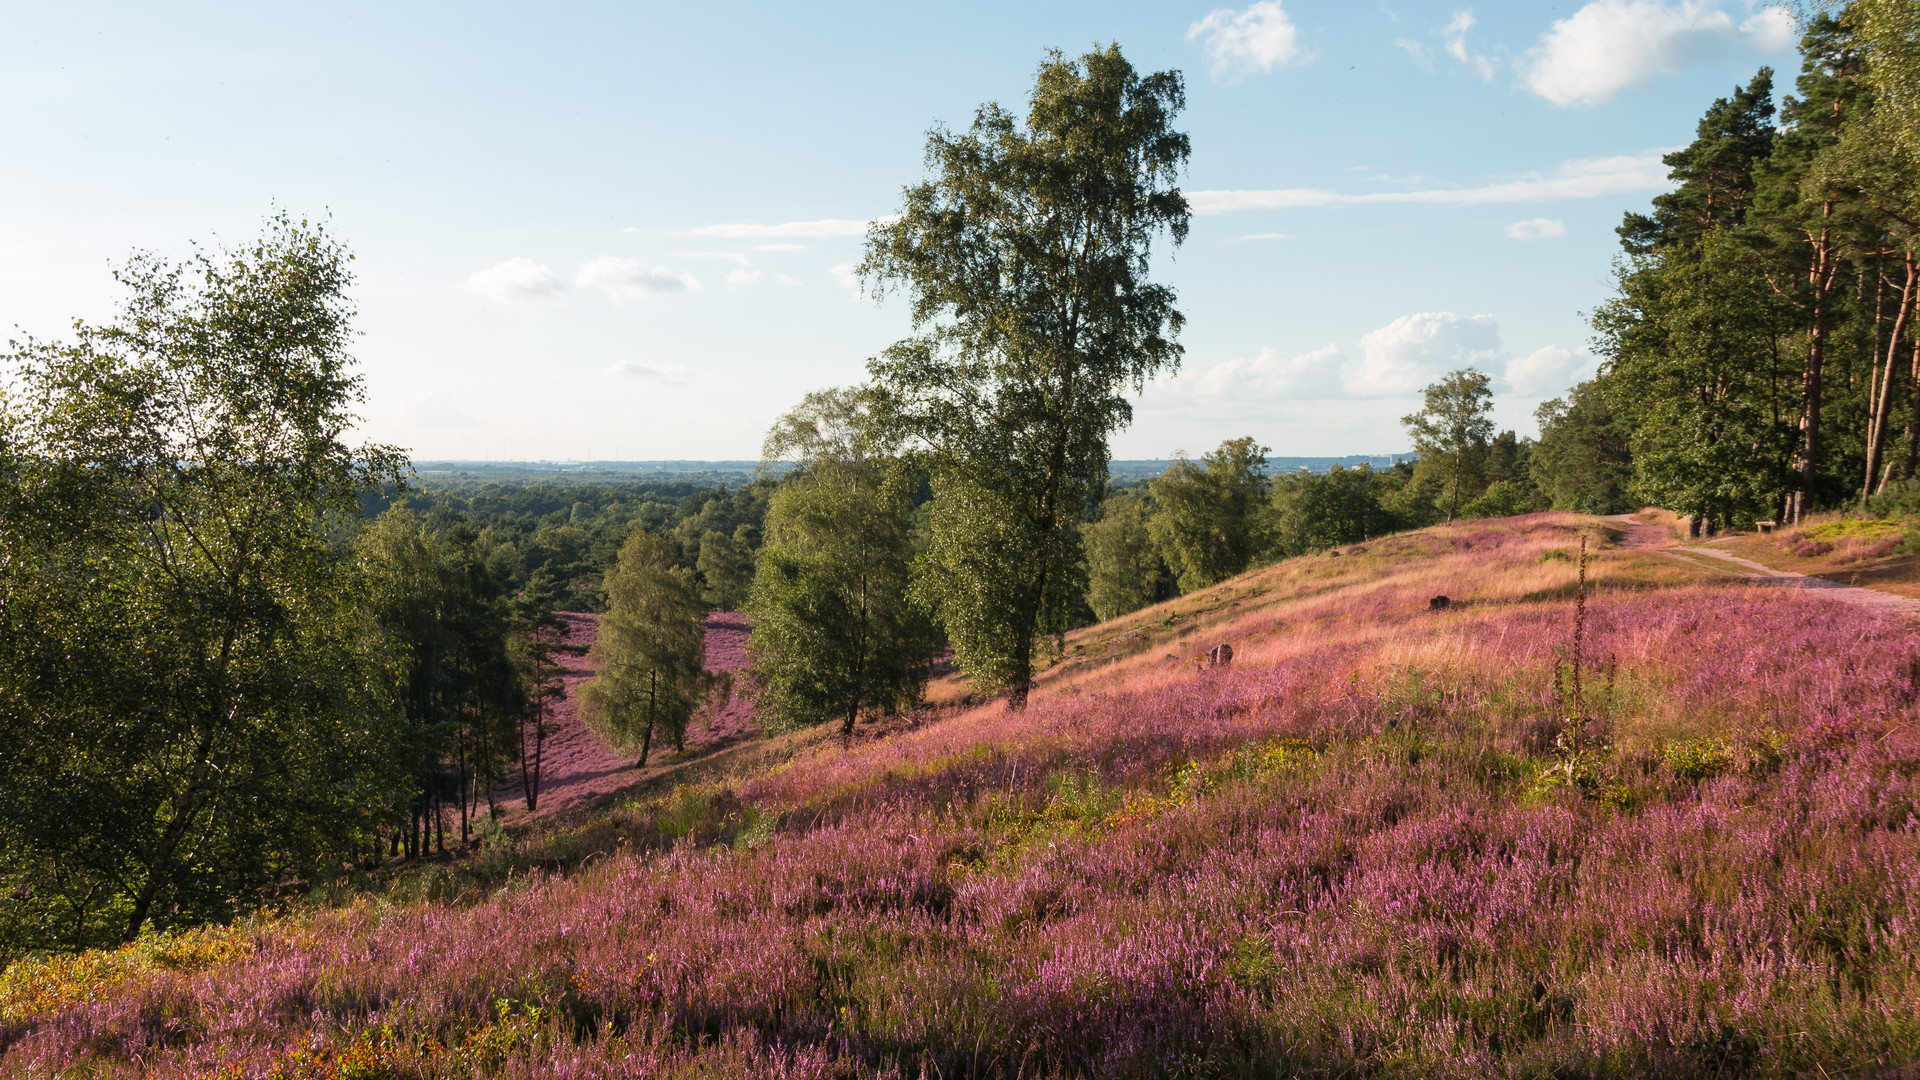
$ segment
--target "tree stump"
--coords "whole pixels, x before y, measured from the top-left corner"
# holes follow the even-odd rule
[[[1234,651],[1231,645],[1222,643],[1209,650],[1206,657],[1206,663],[1209,668],[1222,668],[1231,667]]]

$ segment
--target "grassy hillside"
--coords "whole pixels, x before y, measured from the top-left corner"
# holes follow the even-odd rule
[[[1023,714],[964,701],[957,683],[939,688],[947,706],[849,747],[812,733],[771,741],[528,845],[498,847],[489,866],[568,868],[449,880],[447,900],[362,899],[72,959],[17,965],[0,980],[0,1067],[13,1074],[320,1077],[571,1076],[1499,1075],[1896,1074],[1920,1061],[1920,645],[1910,624],[1811,592],[1730,585],[1675,559],[1609,546],[1610,525],[1564,515],[1445,527],[1281,564],[1073,636]],[[1575,689],[1575,559],[1582,534],[1595,546]],[[1193,659],[1223,641],[1237,650],[1231,669],[1199,669]]]

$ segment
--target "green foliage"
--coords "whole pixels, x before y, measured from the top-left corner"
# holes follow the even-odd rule
[[[658,481],[569,485],[511,482],[466,486],[436,476],[426,488],[367,501],[375,513],[389,504],[408,506],[440,534],[461,526],[475,533],[474,550],[504,591],[521,591],[534,574],[545,572],[553,592],[553,606],[564,611],[599,611],[605,603],[598,584],[630,531],[642,529],[673,537],[681,565],[698,572],[706,599],[718,607],[736,606],[751,575],[751,563],[768,500],[778,481],[769,475],[744,484],[720,489],[705,483]],[[709,560],[722,569],[718,599],[731,599],[731,605],[715,604],[715,588],[699,565],[709,532],[731,540],[731,549],[710,553]],[[725,576],[744,568],[744,576]]]
[[[1152,241],[1164,230],[1177,244],[1186,234],[1189,211],[1175,182],[1190,153],[1188,139],[1171,124],[1185,103],[1183,82],[1176,71],[1140,76],[1114,46],[1070,61],[1055,52],[1039,67],[1024,124],[998,105],[982,106],[965,135],[936,128],[926,146],[933,177],[908,188],[900,215],[872,229],[860,274],[882,294],[894,287],[908,291],[915,334],[870,363],[870,372],[899,424],[927,450],[933,479],[930,545],[918,587],[944,623],[958,661],[979,686],[1010,689],[1022,705],[1032,676],[1036,638],[1063,633],[1079,603],[1078,520],[1105,480],[1109,433],[1132,417],[1125,393],[1179,362],[1175,337],[1183,324],[1172,289],[1147,277]]]
[[[767,518],[767,539],[746,608],[755,625],[749,645],[762,702],[780,723],[796,725],[838,720],[849,737],[862,710],[894,709],[920,699],[936,643],[929,619],[907,594],[913,547],[910,519],[918,475],[898,458],[858,391],[836,390],[812,394],[776,426],[765,451],[769,461],[797,455],[800,464],[775,493]]]
[[[753,578],[755,550],[758,546],[760,530],[749,524],[742,524],[731,537],[717,530],[708,530],[701,536],[696,570],[702,582],[702,598],[711,607],[718,610],[736,610],[744,602],[747,589]]]
[[[362,854],[405,778],[396,767],[403,730],[394,704],[395,656],[362,615],[359,581],[328,533],[357,517],[361,495],[397,478],[401,460],[393,448],[341,443],[362,393],[349,356],[348,254],[320,228],[278,215],[249,247],[198,252],[182,265],[138,255],[115,274],[128,296],[112,325],[77,325],[73,343],[17,342],[6,363],[16,375],[0,416],[0,753],[10,777],[0,788],[0,888],[12,897],[0,917],[0,948],[72,948],[135,937],[143,928],[223,919],[340,859]]]
[[[1907,480],[1893,483],[1867,500],[1865,510],[1879,518],[1892,518],[1908,521],[1920,520],[1920,480]]]
[[[602,616],[592,654],[600,671],[580,689],[581,713],[612,740],[623,745],[639,744],[639,764],[645,766],[657,731],[679,742],[703,696],[704,614],[691,573],[677,563],[675,547],[666,537],[637,531],[628,538],[605,582],[609,610]]]
[[[1151,512],[1148,502],[1130,491],[1110,495],[1102,504],[1099,519],[1083,528],[1087,567],[1087,599],[1097,618],[1106,621],[1150,605],[1171,594],[1170,573],[1157,552],[1150,531]]]
[[[1594,316],[1608,367],[1604,385],[1611,409],[1631,418],[1636,494],[1684,515],[1730,519],[1772,518],[1785,492],[1793,486],[1790,462],[1796,438],[1798,370],[1781,343],[1789,328],[1780,300],[1761,277],[1748,272],[1747,254],[1735,236],[1718,230],[1704,234],[1696,247],[1663,249],[1628,263],[1620,272],[1620,295]]]
[[[1669,743],[1664,754],[1667,766],[1679,777],[1693,781],[1700,781],[1714,777],[1732,768],[1735,759],[1731,746],[1721,740],[1710,738],[1694,739]]]
[[[472,533],[462,530],[436,537],[406,508],[389,510],[357,539],[355,549],[368,584],[369,608],[403,670],[400,698],[406,727],[398,761],[410,773],[414,790],[395,793],[394,824],[406,821],[412,846],[412,827],[423,820],[429,808],[451,803],[458,809],[464,834],[479,799],[503,782],[516,753],[519,723],[527,708],[527,695],[509,648],[513,612],[472,550]]]
[[[1380,473],[1364,465],[1352,470],[1336,467],[1319,476],[1303,472],[1281,477],[1274,483],[1272,492],[1273,550],[1283,556],[1294,556],[1384,535],[1400,527],[1400,519],[1385,505],[1395,492],[1392,473]]]
[[[1421,456],[1419,469],[1430,471],[1445,482],[1445,519],[1451,522],[1457,514],[1464,498],[1470,500],[1478,484],[1482,482],[1494,429],[1491,417],[1492,397],[1489,377],[1472,367],[1451,372],[1423,390],[1423,409],[1401,419]]]
[[[1666,157],[1677,189],[1655,199],[1652,215],[1630,214],[1620,231],[1627,256],[1618,269],[1618,295],[1591,315],[1604,364],[1596,383],[1543,425],[1543,465],[1535,477],[1561,507],[1627,506],[1612,496],[1621,435],[1630,447],[1634,480],[1626,494],[1693,516],[1729,523],[1800,515],[1874,493],[1920,469],[1920,405],[1909,355],[1916,278],[1912,223],[1920,220],[1920,167],[1896,115],[1911,106],[1887,96],[1902,56],[1914,54],[1913,41],[1876,36],[1906,18],[1906,4],[1868,0],[1835,16],[1816,13],[1804,23],[1801,75],[1776,116],[1770,69],[1708,108],[1691,145]]]
[[[1196,464],[1179,453],[1166,472],[1149,485],[1157,508],[1149,527],[1157,549],[1174,574],[1182,593],[1204,588],[1245,570],[1265,544],[1268,479],[1265,473],[1266,449],[1249,436],[1227,440]]]
[[[1529,466],[1532,483],[1553,509],[1603,515],[1621,513],[1634,509],[1629,493],[1632,476],[1630,429],[1610,410],[1595,381],[1588,381],[1573,387],[1566,397],[1543,402],[1535,411],[1541,434],[1531,453]]]
[[[1546,509],[1540,494],[1527,479],[1516,477],[1495,482],[1471,502],[1461,509],[1461,517],[1468,518],[1504,517],[1535,512]]]

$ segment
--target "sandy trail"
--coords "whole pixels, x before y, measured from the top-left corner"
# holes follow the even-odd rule
[[[1731,575],[1755,585],[1819,590],[1835,599],[1860,607],[1920,618],[1920,600],[1865,587],[1849,585],[1796,572],[1779,570],[1707,545],[1679,546],[1672,540],[1670,531],[1663,525],[1641,522],[1625,514],[1608,516],[1604,520],[1626,525],[1627,530],[1620,540],[1620,547],[1644,549],[1697,567]],[[1706,556],[1707,562],[1696,556]]]
[[[635,756],[608,745],[580,717],[577,698],[582,685],[597,673],[588,653],[597,632],[598,614],[562,613],[563,698],[555,703],[549,719],[537,815],[526,812],[522,780],[518,768],[495,795],[513,819],[540,816],[578,806],[628,786],[661,769],[673,753],[671,745],[656,745],[647,770],[638,769]],[[718,707],[697,718],[685,737],[688,751],[713,751],[760,733],[752,702],[736,690]],[[735,672],[747,666],[746,643],[750,627],[744,616],[730,612],[713,612],[706,619],[705,668],[711,672]]]

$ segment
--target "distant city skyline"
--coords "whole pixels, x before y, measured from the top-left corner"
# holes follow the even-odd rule
[[[366,436],[407,446],[419,459],[753,459],[768,424],[809,390],[862,380],[865,360],[909,331],[904,302],[862,299],[853,275],[866,222],[896,209],[901,187],[917,180],[928,127],[964,128],[982,101],[1020,109],[1041,56],[1117,40],[1137,68],[1186,73],[1193,233],[1181,249],[1158,248],[1154,274],[1177,288],[1188,323],[1182,372],[1151,384],[1112,446],[1117,459],[1162,459],[1249,434],[1281,456],[1354,454],[1407,444],[1398,424],[1426,380],[1468,363],[1494,374],[1499,425],[1531,434],[1533,407],[1594,370],[1583,314],[1607,299],[1619,217],[1667,187],[1660,154],[1687,142],[1706,107],[1770,63],[1784,95],[1797,72],[1796,29],[1784,9],[1734,0],[1356,4],[1267,0],[1239,6],[1073,3],[903,7],[875,20],[866,9],[761,4],[418,8],[348,3],[315,10],[215,4],[185,11],[130,4],[14,7],[1,50],[0,317],[13,333],[63,337],[73,317],[105,321],[117,296],[108,271],[136,248],[184,256],[190,240],[246,242],[273,207],[321,217],[355,250]]]

